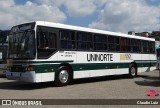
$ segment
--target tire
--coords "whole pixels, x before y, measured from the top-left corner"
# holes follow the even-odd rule
[[[132,78],[137,76],[137,70],[135,65],[133,64],[131,64],[129,70],[129,77],[131,77]]]
[[[70,76],[72,75],[70,69],[68,67],[64,66],[60,66],[57,70],[55,74],[55,81],[54,81],[56,86],[60,87],[65,86],[67,86],[70,82],[72,77]]]

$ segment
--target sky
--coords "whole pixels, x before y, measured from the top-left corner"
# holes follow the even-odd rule
[[[46,21],[65,24],[79,26],[92,28],[99,29],[116,32],[126,33],[129,31],[141,32],[148,31],[148,32],[155,31],[160,31],[160,0],[0,0],[0,29],[4,30],[6,29],[10,29],[12,26],[17,25],[23,23],[35,21]]]

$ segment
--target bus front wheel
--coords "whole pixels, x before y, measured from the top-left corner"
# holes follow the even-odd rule
[[[131,77],[132,78],[137,76],[137,70],[135,65],[133,64],[131,64],[129,70],[129,77]]]
[[[55,85],[61,87],[62,86],[66,86],[70,83],[71,79],[70,69],[68,67],[64,66],[60,66],[57,70],[55,74]]]

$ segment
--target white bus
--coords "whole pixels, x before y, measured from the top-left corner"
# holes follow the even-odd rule
[[[13,80],[17,80],[36,83],[39,82],[54,81],[57,86],[63,86],[67,85],[74,79],[82,78],[103,76],[112,75],[127,74],[131,76],[131,77],[135,77],[138,73],[143,72],[150,71],[155,69],[156,62],[155,45],[155,39],[125,34],[93,29],[62,24],[40,21],[35,21],[35,22],[23,24],[12,27],[11,32],[9,36],[9,45],[8,58],[7,62],[8,70],[6,73],[7,78]]]

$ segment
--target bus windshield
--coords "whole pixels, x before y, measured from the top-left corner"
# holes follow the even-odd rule
[[[35,32],[32,30],[30,31],[16,32],[12,33],[9,37],[9,55],[8,53],[9,58],[16,59],[34,59],[35,57]]]

